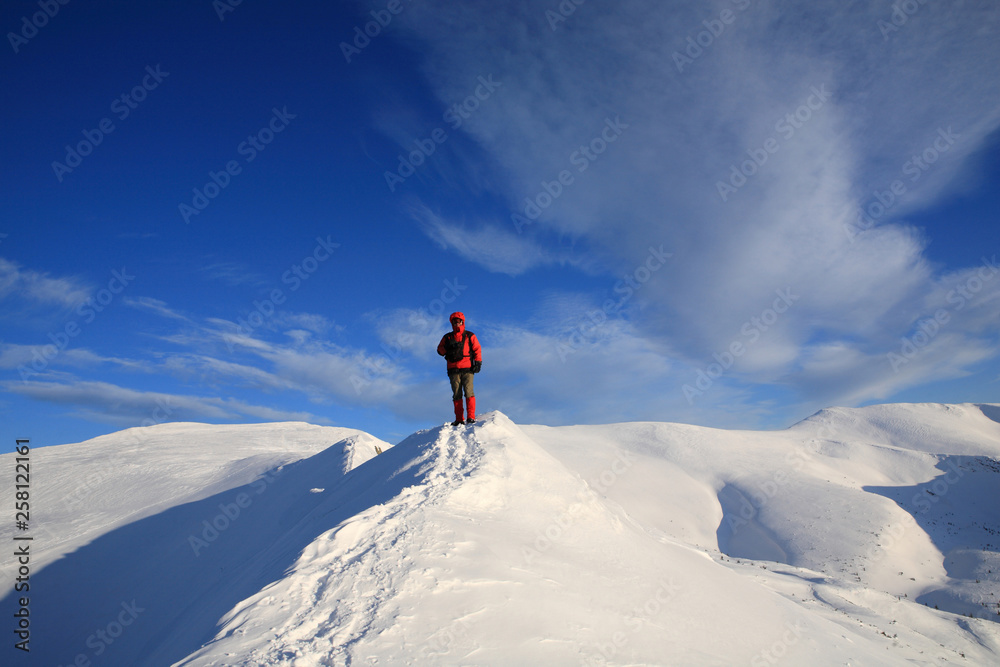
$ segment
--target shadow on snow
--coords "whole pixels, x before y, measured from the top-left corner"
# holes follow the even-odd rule
[[[943,564],[949,577],[957,582],[997,579],[1000,571],[1000,513],[996,501],[1000,496],[1000,462],[985,456],[953,456],[942,456],[936,466],[943,473],[926,482],[908,487],[863,487],[866,491],[887,497],[911,514],[944,556]],[[984,607],[962,599],[948,590],[941,589],[924,593],[916,601],[955,613],[974,615],[1000,621],[996,608],[984,615]]]
[[[72,665],[81,654],[93,665],[163,665],[178,662],[211,640],[219,632],[219,620],[243,600],[286,575],[308,543],[358,513],[392,499],[405,487],[420,483],[426,472],[419,466],[409,464],[422,441],[435,439],[435,430],[410,439],[344,475],[346,439],[313,456],[265,473],[252,483],[198,501],[180,505],[109,532],[33,574],[30,581],[31,656],[33,664]],[[17,598],[26,594],[11,592],[1,604],[4,609],[17,608]]]

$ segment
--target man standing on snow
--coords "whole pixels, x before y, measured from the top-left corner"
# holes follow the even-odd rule
[[[454,425],[464,424],[462,396],[464,390],[468,416],[467,423],[475,423],[475,398],[473,386],[473,374],[479,372],[481,367],[481,347],[475,334],[465,329],[465,319],[463,312],[455,312],[449,317],[453,330],[443,336],[437,348],[437,353],[447,359],[447,370],[451,384],[455,416]]]

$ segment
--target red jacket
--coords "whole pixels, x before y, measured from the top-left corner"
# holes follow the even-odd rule
[[[448,361],[447,366],[448,372],[458,371],[471,369],[473,361],[482,361],[480,345],[475,333],[469,332],[466,338],[464,322],[452,326],[454,331],[444,334],[437,348],[438,355],[445,356],[447,343],[452,339],[462,343],[462,358],[457,361]]]

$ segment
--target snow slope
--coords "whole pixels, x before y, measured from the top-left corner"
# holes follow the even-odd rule
[[[81,655],[81,664],[140,665],[153,646],[160,646],[157,657],[144,664],[168,664],[183,657],[209,639],[216,620],[236,603],[283,573],[282,563],[262,563],[256,557],[258,543],[279,540],[288,523],[293,523],[321,498],[309,489],[337,483],[346,472],[375,456],[375,446],[390,446],[361,431],[296,423],[223,426],[177,423],[130,429],[75,445],[36,448],[31,451],[31,546],[30,605],[33,639],[28,657],[15,650],[5,651],[5,665],[11,653],[33,665],[70,665]],[[13,559],[4,558],[3,581],[8,594],[17,574]],[[13,489],[4,484],[0,506],[14,508]],[[0,528],[0,543],[12,545],[12,521]],[[5,598],[2,609],[17,611],[16,594]],[[13,453],[2,457],[5,470],[14,473]]]
[[[988,405],[890,405],[823,411],[788,430],[771,432],[725,431],[667,423],[559,427],[517,426],[500,413],[489,413],[475,428],[442,426],[415,434],[392,448],[360,432],[292,424],[220,427],[180,424],[134,429],[77,445],[37,449],[32,454],[38,527],[31,596],[34,637],[30,664],[72,664],[78,655],[94,665],[586,664],[787,665],[996,664],[1000,658],[1000,407]],[[83,484],[86,496],[69,508],[59,502]]]

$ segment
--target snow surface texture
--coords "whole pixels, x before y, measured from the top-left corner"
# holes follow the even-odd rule
[[[236,426],[170,424],[130,430],[74,445],[32,450],[31,652],[23,664],[70,665],[81,657],[93,665],[730,665],[983,665],[1000,663],[1000,409],[995,405],[886,405],[823,411],[783,432],[726,431],[668,423],[557,427],[517,426],[499,412],[489,413],[474,427],[443,426],[414,434],[394,447],[358,431],[295,423]],[[3,610],[16,610],[15,567],[5,557]],[[4,485],[0,506],[13,507],[12,488]],[[13,530],[5,524],[0,539],[10,546]],[[1,457],[6,470],[14,471],[12,454]]]

